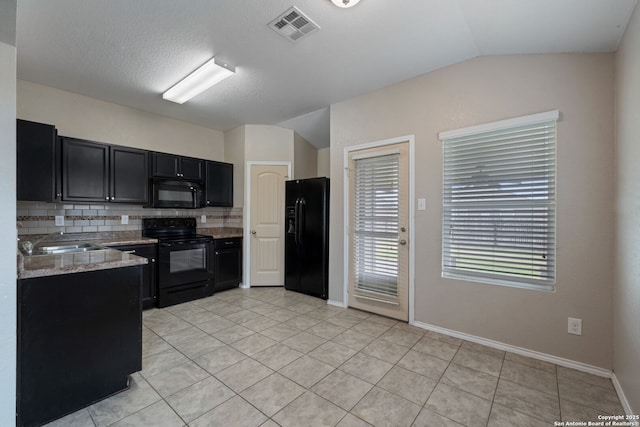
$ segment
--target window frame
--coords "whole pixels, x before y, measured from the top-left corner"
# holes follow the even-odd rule
[[[560,114],[558,110],[546,112],[508,119],[439,133],[439,138],[442,144],[442,214],[441,229],[442,233],[441,274],[443,278],[452,279],[544,291],[555,291],[557,276],[557,176],[557,124]],[[546,245],[553,248],[553,254],[550,260],[551,268],[551,274],[549,278],[539,280],[532,277],[520,276],[495,270],[483,273],[476,269],[457,269],[451,265],[447,265],[448,257],[452,251],[446,238],[447,221],[454,221],[451,213],[452,207],[451,198],[447,199],[447,179],[452,177],[447,175],[445,157],[449,143],[458,138],[473,137],[495,132],[508,131],[527,126],[534,126],[552,122],[554,126],[553,153],[553,182],[546,194],[553,198],[548,204],[551,208],[551,224],[545,228],[546,234]],[[485,207],[493,204],[494,213],[503,210],[508,213],[508,208],[502,207],[495,200],[491,201],[489,196],[487,201],[469,205],[469,209],[476,207]],[[526,206],[525,202],[520,201],[514,205]],[[529,206],[539,206],[537,202],[532,201]],[[515,212],[517,208],[512,206],[511,210]],[[507,158],[506,162],[514,160]],[[500,237],[500,233],[493,236]]]

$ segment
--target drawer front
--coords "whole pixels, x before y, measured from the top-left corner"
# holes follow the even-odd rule
[[[150,258],[157,258],[157,244],[144,244],[124,245],[120,245],[112,246],[111,248],[130,253],[143,257]]]
[[[214,245],[215,249],[235,248],[243,246],[242,245],[242,238],[240,237],[233,237],[235,238],[230,238],[214,239]]]

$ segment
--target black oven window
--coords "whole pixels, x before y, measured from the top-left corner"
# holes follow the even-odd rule
[[[176,273],[197,270],[206,270],[206,253],[205,248],[193,248],[195,249],[179,250],[170,251],[170,273]]]

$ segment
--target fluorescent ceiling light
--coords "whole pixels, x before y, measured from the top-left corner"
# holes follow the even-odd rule
[[[182,104],[197,95],[235,73],[235,69],[224,63],[220,62],[214,58],[212,58],[168,90],[163,93],[163,99]]]
[[[348,8],[356,5],[360,0],[331,0],[333,3],[335,5],[342,8]]]

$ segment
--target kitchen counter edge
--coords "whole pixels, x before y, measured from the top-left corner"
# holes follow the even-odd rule
[[[111,246],[149,244],[157,244],[157,239],[139,237],[141,238],[128,238],[119,240],[107,239],[88,240],[100,246],[105,246],[105,249],[77,253],[25,256],[18,251],[17,255],[17,280],[83,272],[127,267],[148,264],[148,259],[107,247]]]

